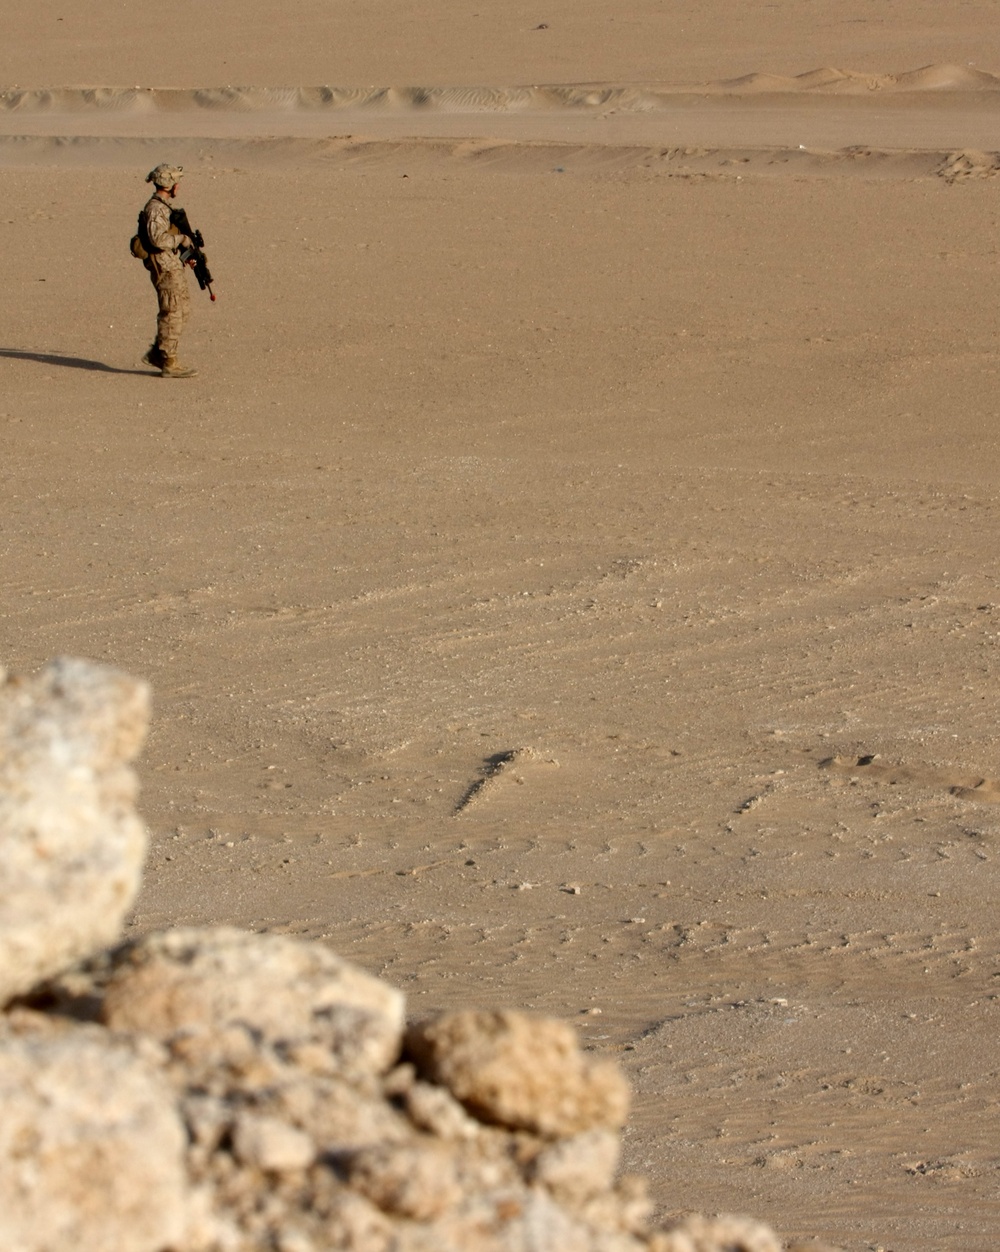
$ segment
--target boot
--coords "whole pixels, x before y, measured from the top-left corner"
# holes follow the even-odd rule
[[[162,369],[164,363],[164,359],[161,350],[154,341],[142,359],[144,362],[158,369]]]
[[[161,376],[173,378],[185,378],[192,377],[197,375],[197,370],[183,365],[178,361],[176,357],[166,356],[163,360],[161,368]]]

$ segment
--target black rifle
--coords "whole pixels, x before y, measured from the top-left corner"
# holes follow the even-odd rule
[[[204,240],[201,232],[191,227],[185,208],[174,208],[170,210],[171,224],[182,234],[187,236],[192,242],[192,246],[181,249],[179,253],[180,259],[185,263],[193,262],[193,270],[201,290],[208,290],[211,301],[215,302],[216,298],[211,286],[213,279],[208,267],[206,254],[203,252]]]

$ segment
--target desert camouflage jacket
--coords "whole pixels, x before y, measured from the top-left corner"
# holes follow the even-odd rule
[[[184,265],[178,254],[178,249],[186,242],[186,237],[178,233],[171,226],[170,213],[172,208],[162,198],[154,194],[144,207],[142,211],[148,238],[155,251],[153,255],[155,266],[160,272],[175,271],[183,271]]]

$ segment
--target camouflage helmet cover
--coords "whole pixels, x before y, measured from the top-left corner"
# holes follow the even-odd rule
[[[183,167],[160,163],[146,177],[146,182],[152,183],[158,188],[169,188],[178,183],[183,173]]]

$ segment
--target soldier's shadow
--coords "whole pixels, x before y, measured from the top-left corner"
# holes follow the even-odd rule
[[[56,354],[31,352],[16,349],[0,348],[0,358],[35,361],[46,365],[117,374],[147,376],[150,371],[138,369],[121,369],[99,361]]]

